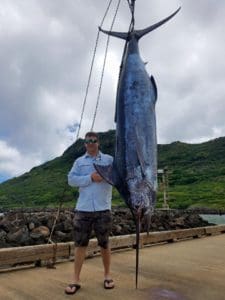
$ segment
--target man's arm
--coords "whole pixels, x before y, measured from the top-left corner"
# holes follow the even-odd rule
[[[92,181],[91,174],[87,175],[81,175],[80,169],[78,164],[76,160],[73,166],[68,175],[68,184],[73,187],[83,187],[87,186],[92,183]]]
[[[91,173],[93,174],[85,175],[81,175],[79,165],[76,160],[71,170],[68,175],[68,183],[70,186],[77,187],[83,187],[87,186],[93,182],[100,182],[104,179],[96,172]]]

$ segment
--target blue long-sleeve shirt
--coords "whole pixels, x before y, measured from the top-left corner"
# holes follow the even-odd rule
[[[95,211],[100,211],[104,210],[111,209],[112,190],[112,186],[104,180],[100,182],[93,182],[91,178],[91,174],[96,171],[93,165],[95,163],[101,165],[108,165],[112,164],[113,160],[112,156],[103,153],[99,151],[98,155],[95,157],[90,156],[88,153],[85,154],[79,158],[74,162],[73,166],[68,175],[68,185],[75,187],[79,187],[79,196],[77,204],[76,209],[80,211],[86,211],[90,212]]]

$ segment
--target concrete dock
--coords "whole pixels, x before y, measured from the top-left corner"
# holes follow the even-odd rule
[[[225,300],[225,234],[215,236],[207,237],[160,245],[156,245],[140,249],[140,261],[139,284],[137,291],[135,288],[135,250],[130,250],[118,252],[112,254],[112,274],[116,287],[112,290],[104,290],[103,286],[102,267],[101,257],[97,256],[86,260],[82,272],[82,286],[76,295],[70,296],[64,294],[64,289],[70,281],[71,274],[73,267],[73,262],[60,263],[56,265],[56,269],[38,268],[34,268],[23,270],[0,273],[0,299],[3,300],[31,300],[64,299],[99,300],[103,299],[112,300],[126,300],[130,299],[155,300],[169,299],[174,300]]]

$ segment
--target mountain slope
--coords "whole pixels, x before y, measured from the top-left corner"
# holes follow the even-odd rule
[[[190,144],[178,142],[164,145],[158,145],[158,167],[161,168],[167,167],[169,176],[169,207],[184,208],[196,206],[218,208],[225,208],[225,137],[221,137],[201,144]],[[84,153],[83,141],[81,139],[69,147],[61,156],[32,169],[23,175],[0,184],[0,207],[16,207],[38,206],[45,207],[58,205],[59,201],[63,201],[64,205],[74,205],[74,198],[76,199],[78,194],[77,189],[70,188],[67,184],[67,175],[75,159]],[[115,137],[115,132],[112,130],[100,134],[101,147],[103,152],[113,155],[114,151]],[[120,205],[122,202],[115,188],[113,191],[113,202]],[[162,204],[162,192],[159,178],[158,206]]]

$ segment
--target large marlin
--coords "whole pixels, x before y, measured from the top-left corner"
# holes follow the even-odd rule
[[[145,68],[145,64],[140,57],[138,43],[141,37],[152,31],[172,18],[180,9],[161,21],[143,30],[132,30],[127,33],[100,30],[109,35],[126,40],[126,46],[122,61],[117,93],[115,120],[116,124],[116,147],[113,165],[109,166],[103,166],[95,165],[96,169],[105,180],[116,187],[130,209],[134,217],[136,224],[136,287],[137,289],[138,271],[140,220],[144,215],[149,215],[153,210],[156,200],[157,178],[157,146],[156,129],[155,106],[157,98],[157,88],[153,76],[149,76]]]

